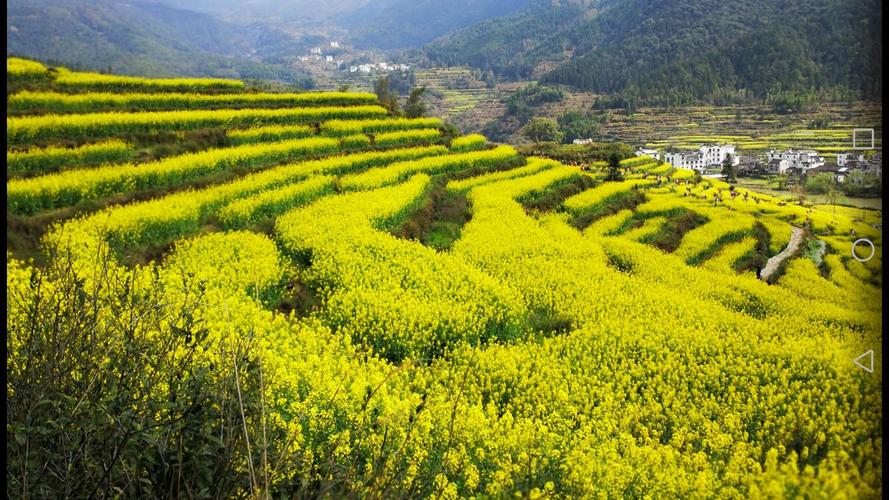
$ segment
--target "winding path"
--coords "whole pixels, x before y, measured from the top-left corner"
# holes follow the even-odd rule
[[[770,258],[761,272],[760,277],[763,281],[767,281],[779,268],[783,262],[797,251],[803,239],[804,233],[802,229],[796,227],[792,227],[792,234],[787,247],[778,254]]]

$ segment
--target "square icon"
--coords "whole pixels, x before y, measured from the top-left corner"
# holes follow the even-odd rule
[[[854,128],[852,136],[853,150],[870,150],[874,149],[874,128]]]

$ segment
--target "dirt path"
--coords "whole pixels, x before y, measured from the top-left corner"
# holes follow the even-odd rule
[[[769,279],[785,260],[795,253],[799,247],[803,239],[804,233],[802,229],[796,227],[792,227],[792,235],[787,247],[778,254],[769,259],[760,274],[760,278],[765,281]]]

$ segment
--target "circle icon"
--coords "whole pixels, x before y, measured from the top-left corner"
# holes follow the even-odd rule
[[[857,260],[862,263],[866,262],[870,260],[874,257],[875,253],[875,247],[873,243],[869,239],[863,238],[855,241],[852,246],[852,256]],[[855,247],[860,243],[869,245],[871,250],[870,255],[865,258],[861,258],[857,255],[855,251]]]

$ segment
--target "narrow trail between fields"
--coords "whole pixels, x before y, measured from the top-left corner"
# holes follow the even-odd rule
[[[802,229],[796,227],[792,227],[792,235],[787,247],[778,254],[770,258],[761,272],[760,277],[763,281],[768,281],[771,276],[779,269],[782,263],[796,253],[803,239],[804,233]]]

